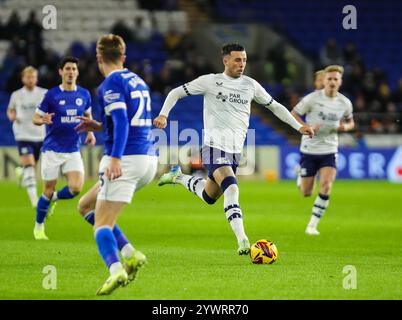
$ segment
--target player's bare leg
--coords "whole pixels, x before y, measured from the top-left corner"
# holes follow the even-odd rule
[[[216,201],[218,199],[219,199],[222,194],[223,194],[221,189],[219,185],[214,181],[208,177],[206,180],[205,187],[204,189],[208,196]]]
[[[315,176],[310,176],[312,177],[301,177],[300,190],[303,196],[305,197],[309,197],[312,195],[314,188],[315,180]]]
[[[44,189],[42,194],[38,201],[36,219],[34,231],[34,236],[36,240],[48,240],[48,239],[45,233],[44,222],[45,217],[47,216],[52,196],[55,189],[56,183],[57,185],[57,180],[53,180],[49,181],[44,181]]]
[[[81,216],[85,219],[87,220],[88,214],[92,213],[93,216],[96,204],[97,196],[100,188],[100,184],[98,181],[96,184],[81,197],[78,203],[78,211]],[[94,225],[94,223],[91,224]]]
[[[248,238],[245,233],[243,223],[242,213],[241,209],[239,205],[239,190],[236,179],[235,175],[231,166],[223,166],[218,168],[213,172],[213,176],[217,185],[219,185],[224,196],[224,208],[226,216],[238,241],[238,253],[241,255],[248,254],[250,250],[250,244]]]
[[[329,205],[329,198],[333,183],[336,177],[336,169],[333,167],[324,167],[319,170],[320,180],[319,182],[320,186],[320,190],[315,200],[312,211],[312,215],[309,223],[306,229],[306,233],[312,235],[319,235],[317,228],[319,222]]]
[[[71,199],[77,196],[82,190],[84,182],[84,174],[79,171],[73,171],[65,173],[67,180],[67,185],[61,189],[53,193],[51,200],[51,205],[48,213],[47,218],[51,218],[54,214],[57,203],[57,200],[66,200]]]
[[[79,194],[82,190],[84,182],[84,175],[82,172],[78,171],[70,171],[72,172],[67,172],[66,175],[68,183],[68,186],[71,192],[75,194]]]

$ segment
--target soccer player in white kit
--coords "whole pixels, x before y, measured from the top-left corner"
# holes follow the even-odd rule
[[[45,134],[45,128],[35,126],[32,122],[32,118],[38,105],[42,100],[47,90],[37,86],[38,78],[38,72],[33,66],[26,66],[21,73],[22,79],[23,87],[11,94],[10,100],[7,111],[7,115],[9,119],[13,124],[13,131],[15,139],[17,143],[22,169],[22,178],[21,185],[26,188],[30,200],[33,207],[35,208],[38,200],[37,193],[35,167],[36,163],[39,159],[40,151]],[[21,168],[17,168],[16,172],[20,172]]]
[[[209,173],[207,179],[182,174],[179,166],[173,167],[171,171],[161,177],[158,184],[179,183],[196,195],[208,204],[213,204],[223,193],[224,197],[224,211],[238,242],[238,255],[249,254],[250,244],[243,227],[242,213],[239,203],[239,190],[235,174],[246,136],[249,124],[251,100],[253,100],[269,109],[279,118],[303,134],[312,136],[314,132],[310,126],[300,124],[285,107],[274,100],[256,80],[243,75],[247,60],[247,55],[244,47],[236,43],[230,43],[222,46],[222,55],[225,68],[223,73],[204,75],[192,81],[174,89],[169,93],[158,117],[154,119],[154,125],[160,128],[165,128],[167,124],[167,118],[170,111],[179,99],[191,95],[204,95],[204,145],[201,152],[204,165],[208,168]]]
[[[310,235],[319,235],[317,228],[319,222],[328,207],[331,189],[336,177],[336,161],[338,149],[338,132],[347,132],[354,128],[353,111],[352,102],[338,91],[342,83],[343,67],[335,65],[332,65],[325,68],[324,89],[314,91],[303,98],[295,107],[291,112],[303,125],[304,123],[300,116],[306,115],[305,123],[312,125],[315,131],[315,136],[311,138],[303,136],[301,141],[300,150],[301,154],[300,169],[301,182],[300,187],[301,193],[306,197],[310,197],[313,193],[315,177],[319,173],[319,193],[316,198],[312,210],[312,215],[305,232]]]

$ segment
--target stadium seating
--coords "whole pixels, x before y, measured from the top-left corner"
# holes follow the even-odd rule
[[[156,11],[152,12],[140,9],[135,0],[121,0],[117,1],[101,0],[64,0],[56,2],[57,18],[57,30],[46,30],[43,34],[45,47],[52,48],[62,56],[69,48],[74,56],[80,57],[89,51],[92,55],[95,51],[95,41],[102,34],[109,32],[111,28],[117,21],[123,20],[129,28],[134,26],[135,17],[140,16],[154,19],[156,32],[148,42],[127,44],[127,66],[131,63],[149,59],[155,73],[159,72],[167,58],[167,54],[164,50],[164,39],[162,35],[166,33],[173,24],[179,32],[186,32],[190,29],[186,13],[182,11]],[[172,113],[172,120],[178,120],[179,132],[186,128],[194,128],[201,137],[202,127],[202,97],[192,97],[179,102],[177,106]],[[8,0],[0,3],[0,21],[6,23],[13,10],[17,10],[22,22],[26,20],[30,11],[34,10],[40,20],[43,16],[42,8],[50,3],[45,0]],[[0,145],[15,145],[10,123],[6,117],[6,109],[10,95],[1,91],[9,75],[0,71],[0,133]],[[256,128],[256,144],[277,144],[286,143],[286,138],[275,132],[257,116],[252,116],[250,120],[250,128]],[[158,113],[163,103],[164,98],[154,94],[153,99],[154,117]],[[9,41],[0,41],[0,62],[5,56],[9,45]],[[97,111],[97,99],[93,96],[94,116],[99,119],[99,115]],[[102,143],[102,135],[97,135],[98,143]],[[185,140],[178,143],[184,144]],[[109,14],[113,9],[113,15]]]
[[[369,69],[379,67],[387,72],[391,89],[395,86],[400,76],[400,70],[394,66],[402,63],[402,59],[400,54],[402,47],[402,20],[400,16],[402,9],[402,2],[393,0],[371,1],[358,0],[351,2],[346,0],[336,1],[320,1],[308,0],[304,1],[294,0],[271,1],[257,0],[250,1],[232,0],[216,1],[216,10],[219,16],[230,21],[258,22],[265,23],[286,35],[315,60],[319,51],[325,44],[328,39],[334,37],[341,46],[352,40],[355,43]],[[345,30],[342,26],[342,21],[345,16],[342,12],[343,7],[353,3],[357,11],[357,30]]]

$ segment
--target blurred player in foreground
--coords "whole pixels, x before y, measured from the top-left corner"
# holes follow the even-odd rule
[[[90,223],[94,225],[94,233],[99,252],[111,274],[101,288],[97,291],[97,295],[106,295],[111,293],[120,286],[124,286],[135,278],[138,270],[146,261],[145,255],[135,249],[116,224],[117,219],[125,204],[131,203],[133,194],[153,180],[157,169],[157,158],[153,142],[150,138],[152,122],[151,117],[151,98],[148,86],[139,76],[124,67],[126,45],[120,36],[110,34],[102,37],[98,40],[96,49],[98,66],[105,79],[99,88],[99,96],[102,109],[102,123],[83,117],[81,122],[76,129],[80,131],[98,131],[103,129],[105,140],[105,152],[99,166],[100,183],[98,183],[80,199],[79,206],[80,213]],[[123,257],[124,261],[124,267],[118,255],[119,249]]]
[[[16,169],[17,177],[22,179],[21,185],[27,189],[29,198],[33,207],[36,207],[38,200],[36,182],[35,166],[39,158],[43,140],[45,136],[45,128],[36,126],[32,122],[32,118],[38,105],[42,100],[47,90],[37,86],[38,78],[38,71],[30,65],[21,72],[23,87],[12,93],[7,111],[7,115],[10,121],[13,122],[13,132],[17,144],[20,157],[20,162],[22,166]]]
[[[315,133],[309,126],[300,124],[285,107],[274,100],[257,81],[243,74],[247,61],[247,55],[244,47],[235,43],[231,43],[222,46],[222,55],[224,67],[224,73],[204,75],[192,81],[174,89],[169,93],[159,115],[154,121],[155,127],[166,128],[169,113],[178,100],[186,96],[195,95],[204,95],[204,145],[201,152],[204,165],[208,168],[209,173],[207,179],[199,178],[181,173],[180,167],[175,165],[169,173],[164,174],[159,181],[159,185],[178,183],[196,195],[208,204],[214,204],[223,193],[224,199],[224,211],[228,220],[237,239],[238,247],[238,254],[243,255],[248,254],[250,249],[250,243],[243,226],[242,211],[239,204],[239,190],[235,174],[243,147],[249,124],[251,102],[254,100],[269,109],[280,119],[301,133],[311,136]]]
[[[73,57],[64,57],[61,62],[59,68],[59,74],[63,80],[59,86],[49,89],[36,111],[32,120],[35,125],[46,125],[46,136],[42,148],[41,176],[44,183],[44,190],[38,201],[34,237],[38,240],[47,240],[44,225],[44,219],[54,209],[55,201],[59,199],[72,199],[81,192],[84,181],[84,166],[80,151],[80,137],[74,128],[80,120],[76,117],[84,115],[91,116],[91,99],[89,91],[75,84],[79,75],[78,66],[78,60]],[[59,171],[66,176],[68,185],[56,192],[55,192]],[[95,135],[89,132],[84,143],[95,145]],[[49,210],[51,202],[53,207]]]
[[[308,235],[319,235],[317,228],[319,222],[328,207],[331,189],[336,177],[336,161],[338,149],[338,132],[347,132],[354,128],[353,111],[352,102],[338,91],[342,83],[343,67],[335,65],[332,65],[325,68],[324,85],[324,89],[315,91],[305,96],[295,107],[291,113],[303,124],[301,116],[306,115],[306,123],[314,127],[316,135],[312,138],[302,137],[300,148],[301,156],[299,173],[301,177],[300,190],[305,197],[310,197],[313,193],[315,177],[319,173],[319,193],[314,202],[311,219],[305,231]]]

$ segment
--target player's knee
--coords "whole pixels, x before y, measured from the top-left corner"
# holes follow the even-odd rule
[[[320,193],[325,194],[329,194],[330,191],[332,186],[332,183],[328,181],[324,181],[326,182],[322,182],[320,188]]]
[[[238,190],[237,182],[236,177],[232,176],[231,176],[224,178],[220,186],[223,194],[227,190],[229,190],[231,192],[237,192]]]
[[[82,186],[80,185],[71,185],[70,187],[69,185],[70,192],[74,194],[74,195],[78,195],[82,190]]]
[[[313,186],[307,185],[305,185],[301,184],[300,189],[301,192],[304,197],[311,197],[313,193]]]
[[[218,200],[211,197],[206,193],[205,188],[202,193],[202,196],[204,200],[207,204],[212,205]]]

